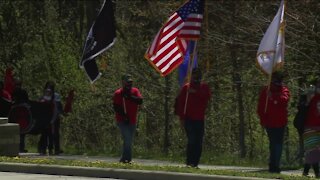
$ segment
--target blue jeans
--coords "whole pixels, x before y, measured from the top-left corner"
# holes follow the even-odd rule
[[[282,153],[283,143],[285,126],[280,128],[266,128],[267,136],[268,134],[269,144],[269,149],[270,153],[269,160],[269,171],[280,171],[280,161]]]
[[[187,136],[188,141],[187,146],[187,155],[186,164],[192,166],[198,166],[200,159],[202,151],[202,147],[204,132],[204,121],[192,120],[185,119],[185,128]]]
[[[134,124],[126,124],[122,122],[118,122],[118,126],[121,132],[122,137],[123,141],[123,145],[122,154],[120,161],[121,162],[130,162],[132,159],[132,147],[133,139],[136,127],[136,125]]]

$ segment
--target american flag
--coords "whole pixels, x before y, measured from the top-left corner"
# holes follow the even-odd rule
[[[152,65],[162,76],[166,76],[173,70],[179,66],[183,61],[183,56],[186,51],[188,40],[196,40],[200,38],[201,23],[203,18],[204,4],[204,0],[190,0],[172,14],[167,21],[154,38],[153,42],[146,52],[145,57]]]

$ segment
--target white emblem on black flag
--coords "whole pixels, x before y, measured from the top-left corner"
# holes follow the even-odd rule
[[[114,17],[113,6],[111,0],[105,0],[102,8],[100,11],[98,16],[92,26],[88,34],[84,48],[82,58],[80,62],[80,67],[85,70],[92,84],[95,81],[99,78],[101,74],[98,70],[97,65],[95,61],[95,57],[102,53],[113,45],[115,41],[116,37],[115,22]]]

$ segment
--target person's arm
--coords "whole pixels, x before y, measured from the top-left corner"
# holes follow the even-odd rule
[[[141,105],[143,103],[143,99],[138,89],[135,88],[133,93],[131,93],[127,91],[126,91],[121,95],[125,98],[130,100],[139,105]]]
[[[124,112],[124,108],[120,105],[113,103],[113,108],[115,112],[123,116],[126,116],[126,113]]]
[[[288,88],[285,86],[281,88],[280,94],[272,94],[272,99],[277,101],[278,102],[283,105],[287,105],[289,101],[290,97],[290,93]]]
[[[144,100],[140,97],[132,95],[131,95],[127,98],[130,98],[128,99],[134,102],[139,105],[141,105],[143,101]]]
[[[177,97],[177,114],[179,117],[181,122],[183,123],[184,119],[185,119],[185,115],[184,110],[186,100],[186,96],[188,88],[188,85],[184,85],[180,91]]]
[[[265,127],[266,125],[267,119],[267,115],[265,111],[266,100],[267,96],[266,91],[267,90],[265,86],[262,91],[261,89],[261,91],[259,97],[257,109],[257,113],[260,119],[260,122],[261,126]]]

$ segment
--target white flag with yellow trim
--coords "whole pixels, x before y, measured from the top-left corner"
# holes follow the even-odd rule
[[[258,65],[264,73],[269,75],[271,74],[283,65],[284,61],[285,33],[284,35],[285,25],[284,19],[285,5],[284,0],[282,0],[278,11],[272,22],[268,28],[262,40],[261,40],[257,54],[257,63]]]

